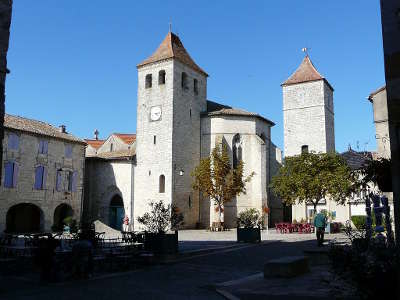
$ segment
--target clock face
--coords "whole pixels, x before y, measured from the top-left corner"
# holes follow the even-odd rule
[[[151,108],[150,113],[150,117],[151,121],[156,121],[160,119],[161,117],[161,107],[159,106],[155,106]]]

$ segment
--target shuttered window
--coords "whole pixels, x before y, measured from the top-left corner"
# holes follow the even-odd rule
[[[57,170],[56,177],[56,190],[58,191],[62,191],[62,172],[61,170]]]
[[[65,148],[65,157],[68,158],[72,158],[72,145],[66,145]]]
[[[18,150],[19,146],[19,136],[13,133],[10,133],[8,137],[8,149],[11,150]]]
[[[37,166],[35,169],[35,176],[34,189],[39,190],[44,189],[46,185],[47,169],[43,166]]]
[[[18,164],[15,162],[6,162],[4,165],[5,170],[4,187],[9,188],[15,188],[17,184],[18,176],[18,169],[19,171]]]
[[[40,140],[39,143],[39,153],[42,154],[47,154],[48,152],[48,141],[46,140]]]

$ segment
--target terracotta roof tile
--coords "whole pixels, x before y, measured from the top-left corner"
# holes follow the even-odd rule
[[[308,55],[306,55],[299,67],[297,69],[282,85],[283,86],[291,85],[306,82],[312,81],[323,80],[327,83],[332,90],[333,90],[332,86],[328,83],[326,79],[317,71],[315,67],[312,63]]]
[[[163,41],[155,52],[148,58],[143,61],[137,65],[138,68],[148,64],[153,63],[164,60],[173,58],[176,59],[182,63],[203,74],[208,77],[208,74],[198,66],[190,56],[184,47],[179,37],[171,32],[169,32]]]
[[[98,140],[94,139],[90,140],[91,139],[85,139],[86,143],[96,149],[100,148],[103,144],[106,141],[104,140]]]
[[[272,125],[274,127],[275,123],[271,121],[256,113],[249,112],[241,109],[233,108],[229,106],[221,104],[211,101],[207,100],[207,113],[203,116],[216,116],[223,115],[238,116],[242,116],[253,117],[258,118]]]
[[[118,137],[125,143],[129,145],[136,141],[136,134],[128,134],[114,133],[113,135],[117,136]]]
[[[68,133],[64,133],[60,132],[59,128],[44,122],[13,115],[5,114],[4,119],[4,127],[7,128],[26,132],[36,134],[64,140],[78,143],[85,144],[87,143],[83,140]]]

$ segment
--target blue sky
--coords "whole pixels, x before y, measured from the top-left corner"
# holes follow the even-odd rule
[[[42,0],[38,1],[14,1],[8,66],[12,73],[7,77],[6,112],[41,120],[55,125],[66,124],[68,131],[82,138],[91,137],[96,127],[103,139],[113,132],[136,132],[137,64],[153,52],[167,33],[170,20],[174,32],[178,34],[191,56],[210,76],[208,80],[208,99],[259,113],[275,122],[271,137],[279,147],[283,147],[282,91],[280,85],[297,68],[303,57],[301,48],[309,46],[312,62],[334,87],[336,149],[343,152],[351,144],[353,148],[375,150],[376,144],[371,104],[366,99],[370,92],[384,85],[384,74],[379,1],[352,0],[326,1],[317,0],[241,1],[137,1],[123,0],[118,1]]]

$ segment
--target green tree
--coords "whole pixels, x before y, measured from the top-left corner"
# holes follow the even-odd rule
[[[218,209],[220,223],[222,220],[221,215],[224,204],[232,200],[236,196],[246,193],[246,183],[249,182],[255,173],[253,172],[245,178],[243,176],[244,162],[240,161],[235,169],[232,167],[229,156],[227,146],[225,144],[214,148],[210,156],[202,159],[197,167],[193,171],[191,174],[194,180],[192,185],[193,189],[198,190],[206,197],[210,197]]]
[[[343,204],[346,202],[346,198],[350,196],[357,188],[357,175],[353,173],[344,160],[338,153],[303,153],[300,155],[286,158],[284,164],[280,169],[277,175],[272,178],[271,186],[276,194],[281,197],[282,201],[287,205],[300,204],[304,202],[311,203],[316,211],[317,204],[328,196],[338,203]]]

